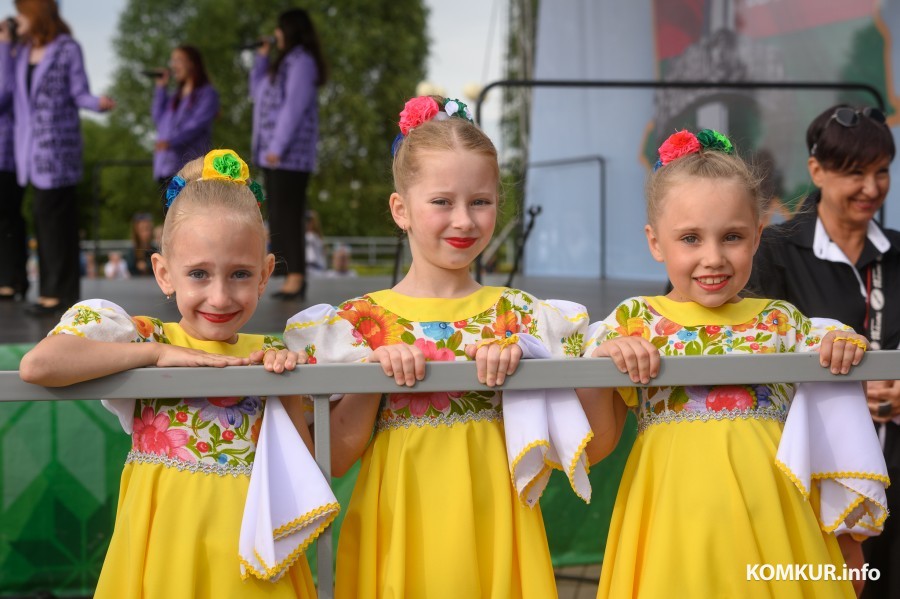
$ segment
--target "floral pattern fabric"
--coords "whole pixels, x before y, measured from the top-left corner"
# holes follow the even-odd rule
[[[131,452],[127,462],[159,463],[181,469],[218,474],[250,474],[262,422],[265,400],[256,396],[242,397],[146,398],[135,401]],[[144,316],[131,317],[114,304],[93,300],[72,307],[50,334],[69,334],[107,341],[142,343],[146,342],[171,343],[163,322],[155,318]],[[261,349],[281,349],[285,346],[277,337],[259,336]]]
[[[548,330],[562,330],[558,346],[569,356],[578,356],[584,338],[576,323],[539,323],[540,317],[553,318],[552,309],[525,292],[506,288],[492,307],[462,320],[413,322],[379,304],[369,295],[347,301],[336,307],[337,318],[325,319],[331,324],[341,321],[350,325],[348,344],[362,355],[384,345],[403,343],[416,346],[423,352],[427,361],[450,361],[467,360],[464,347],[484,339],[506,338],[518,333],[529,333],[542,341]],[[501,418],[500,394],[492,391],[467,391],[463,392],[407,393],[390,394],[383,400],[377,423],[378,429],[393,428],[402,426],[449,425],[464,421]],[[302,332],[297,343],[304,348],[312,363],[320,361],[316,343],[304,341],[320,337],[322,333],[302,322],[292,326]],[[339,335],[333,335],[331,345],[338,342]],[[339,361],[333,355],[324,361]]]
[[[624,300],[605,321],[595,328],[585,347],[586,354],[605,341],[619,336],[640,336],[656,346],[664,356],[752,354],[817,351],[822,337],[833,326],[817,327],[792,304],[779,300],[771,300],[760,303],[764,307],[748,321],[738,324],[711,324],[688,326],[679,323],[674,315],[664,316],[643,297]],[[655,423],[687,420],[703,420],[744,417],[769,418],[784,421],[794,393],[794,384],[772,384],[623,388],[618,391],[637,413],[640,432]]]

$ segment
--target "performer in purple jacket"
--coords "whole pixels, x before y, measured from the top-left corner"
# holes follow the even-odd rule
[[[156,82],[156,87],[152,107],[152,116],[157,128],[157,140],[155,145],[153,173],[154,178],[164,183],[179,171],[184,164],[195,158],[206,154],[211,149],[212,124],[219,111],[219,95],[209,81],[200,50],[190,45],[180,45],[172,51],[168,69],[160,70]],[[171,76],[177,87],[171,93],[166,90]]]
[[[38,302],[30,307],[29,313],[36,315],[54,315],[78,299],[80,292],[80,266],[76,185],[82,177],[82,144],[79,116],[79,108],[100,112],[112,109],[115,104],[109,97],[91,95],[79,44],[71,37],[69,26],[60,18],[55,0],[15,0],[17,27],[21,40],[16,49],[12,90],[15,127],[15,151],[17,178],[21,186],[32,185],[34,189],[33,208],[37,242],[40,284]]]
[[[306,193],[309,177],[315,166],[318,131],[318,113],[317,90],[326,80],[326,69],[317,34],[308,13],[301,9],[291,9],[280,14],[274,35],[277,52],[274,61],[269,61],[270,42],[266,39],[259,49],[249,79],[251,96],[254,103],[252,157],[257,167],[262,167],[265,177],[271,245],[277,261],[275,274],[286,274],[283,287],[272,296],[287,300],[305,296],[305,229]]]
[[[14,127],[12,103],[12,55],[8,48],[14,36],[8,20],[0,23],[0,44],[6,47],[0,54],[0,87],[3,91],[0,95],[0,300],[24,299],[28,286],[26,270],[27,251],[26,240],[26,226],[21,210],[24,189],[18,184],[15,171],[14,148]]]

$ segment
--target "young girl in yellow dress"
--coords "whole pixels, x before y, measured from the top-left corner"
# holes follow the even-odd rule
[[[878,534],[885,517],[886,471],[858,383],[804,384],[795,389],[791,384],[761,383],[741,385],[624,388],[589,391],[607,411],[595,421],[616,424],[594,427],[595,435],[606,440],[603,454],[615,447],[628,407],[637,413],[639,431],[621,482],[609,532],[597,598],[668,597],[854,597],[852,583],[840,579],[845,574],[843,551],[850,566],[862,566],[858,535]],[[839,323],[813,321],[783,300],[741,298],[761,234],[758,181],[722,134],[707,129],[695,135],[684,130],[671,136],[660,149],[660,161],[647,182],[648,221],[646,233],[652,257],[664,263],[674,290],[664,297],[634,297],[622,302],[606,320],[592,325],[585,353],[613,358],[619,369],[645,385],[659,372],[659,356],[818,352],[821,365],[845,374],[862,359],[867,341]],[[774,568],[799,568],[777,578]]]
[[[336,569],[336,597],[426,597],[430,599],[491,597],[548,599],[557,594],[541,513],[531,490],[545,479],[519,487],[511,479],[511,472],[541,440],[510,447],[520,422],[533,423],[534,419],[512,419],[511,396],[488,390],[469,392],[344,395],[332,409],[333,469],[340,476],[361,456],[361,467],[340,535]],[[503,383],[523,356],[524,338],[537,339],[554,357],[578,356],[587,322],[583,308],[563,302],[552,305],[517,289],[480,286],[470,275],[470,265],[489,242],[495,226],[499,196],[499,171],[496,151],[490,140],[472,123],[463,103],[430,96],[410,99],[401,115],[401,133],[394,143],[393,173],[396,191],[390,198],[391,215],[408,237],[413,260],[407,275],[393,288],[371,293],[333,306],[316,305],[291,318],[284,333],[287,347],[308,353],[310,363],[377,361],[402,386],[423,379],[426,361],[476,360],[479,380],[489,386]],[[563,462],[577,464],[591,435],[580,406],[576,407],[585,428],[568,436],[575,448]],[[531,505],[519,500],[519,489]],[[563,420],[574,425],[578,416]]]
[[[122,476],[116,523],[95,596],[112,598],[137,597],[276,598],[313,597],[317,594],[302,549],[336,515],[337,507],[319,470],[306,467],[307,485],[309,496],[291,496],[276,484],[260,491],[274,501],[260,501],[251,471],[266,468],[259,451],[271,427],[286,422],[288,435],[279,434],[290,446],[292,465],[299,464],[311,441],[298,398],[263,398],[251,396],[104,401],[134,439]],[[198,366],[221,367],[263,363],[268,371],[283,372],[306,360],[273,338],[239,332],[252,316],[274,267],[274,257],[267,253],[264,227],[258,204],[262,199],[260,187],[248,179],[247,165],[231,150],[216,150],[187,164],[170,183],[161,254],[152,255],[153,271],[166,298],[173,296],[182,318],[175,324],[144,316],[130,316],[118,305],[101,299],[82,301],[68,310],[50,334],[22,359],[20,370],[23,380],[47,386],[63,386],[142,366]],[[270,545],[254,545],[256,521],[261,511],[276,504],[273,525],[290,525],[287,537],[277,540],[269,529]]]

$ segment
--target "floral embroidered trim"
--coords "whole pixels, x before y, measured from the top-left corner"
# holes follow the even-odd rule
[[[441,426],[452,426],[456,424],[462,424],[477,421],[502,421],[502,411],[491,409],[485,409],[475,412],[467,412],[464,414],[453,414],[448,416],[442,415],[435,417],[421,417],[399,418],[391,420],[383,420],[379,418],[376,427],[376,432],[402,428],[431,426],[434,428]]]
[[[645,432],[651,425],[666,423],[719,420],[752,419],[767,419],[784,423],[787,416],[787,411],[773,407],[768,407],[760,409],[710,411],[667,411],[658,415],[639,415],[638,434]]]
[[[163,455],[132,450],[127,455],[125,463],[138,463],[154,465],[158,464],[183,471],[197,472],[205,474],[213,474],[221,476],[231,475],[235,477],[242,476],[250,476],[252,467],[248,465],[235,465],[213,464],[202,462],[188,462]]]

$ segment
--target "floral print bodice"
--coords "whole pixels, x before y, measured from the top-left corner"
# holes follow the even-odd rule
[[[695,304],[681,304],[663,297],[650,298],[638,297],[622,301],[606,320],[592,325],[585,351],[589,355],[598,344],[619,336],[640,336],[649,341],[665,356],[714,355],[801,352],[817,351],[823,335],[830,329],[851,330],[835,321],[812,322],[790,303],[778,300],[746,299],[714,309],[704,308]],[[619,389],[619,393],[637,413],[640,432],[660,422],[746,418],[765,418],[784,422],[794,393],[794,385],[778,383],[740,385],[653,387],[629,387]]]
[[[516,334],[528,333],[549,344],[558,357],[579,355],[587,323],[587,314],[564,315],[556,308],[520,290],[485,287],[474,295],[468,305],[472,309],[467,315],[465,308],[442,310],[440,302],[449,303],[454,300],[417,299],[405,297],[390,291],[377,292],[344,302],[336,307],[315,306],[291,318],[285,332],[285,343],[295,351],[306,351],[310,363],[329,363],[365,360],[370,353],[382,345],[404,343],[418,347],[429,361],[466,361],[465,346],[486,339],[504,338]],[[438,426],[478,420],[499,420],[502,416],[500,394],[492,391],[393,393],[383,398],[376,425],[378,430],[414,426]],[[454,319],[430,319],[444,314]]]
[[[242,397],[147,398],[133,401],[115,400],[133,409],[131,414],[132,446],[126,462],[152,463],[196,472],[250,476],[265,405],[264,397],[248,396]],[[142,343],[147,342],[166,343],[232,355],[244,356],[257,349],[284,347],[278,338],[259,335],[240,335],[237,344],[202,341],[191,338],[176,324],[145,316],[131,317],[115,304],[101,300],[88,300],[70,308],[50,334],[70,334],[105,341]],[[124,407],[116,411],[123,418]]]

